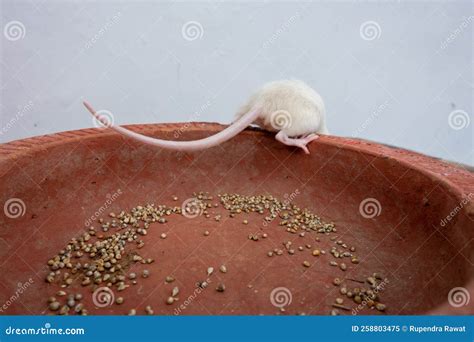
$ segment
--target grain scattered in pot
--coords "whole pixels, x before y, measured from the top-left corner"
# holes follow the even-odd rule
[[[145,307],[145,313],[148,315],[153,315],[154,313],[154,312],[151,306],[149,306],[149,305]]]
[[[66,305],[62,306],[59,312],[60,315],[64,315],[68,314],[68,313],[70,309],[70,307]]]
[[[57,311],[60,307],[60,303],[58,301],[54,301],[49,304],[49,309],[53,311]]]

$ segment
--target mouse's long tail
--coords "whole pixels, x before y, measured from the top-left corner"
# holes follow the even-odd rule
[[[242,131],[257,119],[259,115],[259,109],[253,109],[251,110],[229,126],[220,132],[207,138],[191,141],[179,141],[165,140],[153,138],[137,133],[119,126],[110,125],[101,115],[96,112],[88,102],[84,101],[83,104],[92,115],[104,125],[111,128],[119,133],[141,142],[155,146],[167,149],[185,151],[193,151],[206,149],[220,144],[230,139]]]

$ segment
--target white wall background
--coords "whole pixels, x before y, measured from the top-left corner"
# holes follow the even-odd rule
[[[329,129],[334,135],[362,137],[473,165],[473,5],[471,1],[430,2],[424,1],[378,2],[288,2],[284,3],[252,2],[215,3],[211,2],[104,1],[96,2],[45,0],[41,1],[1,0],[1,101],[0,142],[60,131],[91,127],[91,118],[81,105],[81,98],[87,98],[99,109],[107,109],[114,113],[116,124],[197,121],[230,122],[236,109],[254,90],[267,81],[285,78],[301,78],[320,92],[326,102]],[[197,39],[182,33],[183,25],[195,20],[203,27]],[[361,24],[374,20],[373,31],[361,32]]]

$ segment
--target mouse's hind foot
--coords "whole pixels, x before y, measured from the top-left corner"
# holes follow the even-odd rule
[[[291,146],[295,146],[301,148],[306,154],[310,153],[306,145],[312,141],[318,139],[319,137],[317,134],[313,133],[303,136],[305,137],[299,138],[291,138],[287,136],[284,132],[281,131],[276,134],[275,139],[286,145]]]

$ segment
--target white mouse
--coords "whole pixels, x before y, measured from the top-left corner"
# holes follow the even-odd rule
[[[177,141],[157,139],[139,134],[119,126],[110,125],[107,121],[86,102],[83,103],[90,113],[103,124],[124,135],[144,143],[168,149],[186,151],[192,151],[206,149],[220,144],[232,138],[250,125],[255,124],[270,132],[278,132],[274,138],[286,145],[299,147],[309,154],[309,150],[306,145],[319,137],[317,133],[328,134],[325,119],[325,109],[323,101],[318,93],[302,81],[294,80],[282,80],[267,83],[250,98],[246,104],[242,106],[236,115],[236,120],[230,125],[219,133],[203,139],[191,141]]]

